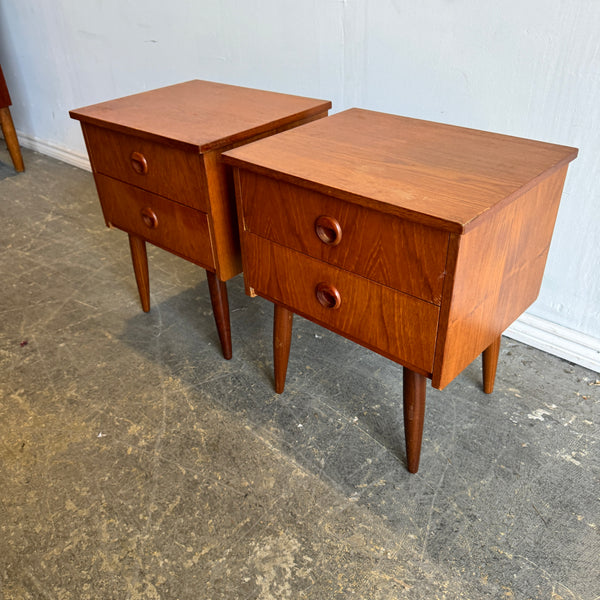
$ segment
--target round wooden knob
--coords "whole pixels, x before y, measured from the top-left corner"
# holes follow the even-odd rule
[[[154,229],[158,227],[158,218],[154,211],[150,207],[146,207],[141,210],[141,216],[145,226],[150,229]]]
[[[316,234],[322,242],[330,246],[336,246],[341,242],[342,236],[342,230],[339,222],[334,217],[322,215],[315,220],[315,232]]]
[[[130,154],[130,160],[133,170],[137,173],[141,175],[147,174],[148,170],[148,165],[147,160],[144,155],[139,152],[135,151]]]
[[[317,285],[315,292],[318,302],[324,307],[330,309],[338,309],[341,304],[341,296],[336,287],[328,283],[322,282]]]

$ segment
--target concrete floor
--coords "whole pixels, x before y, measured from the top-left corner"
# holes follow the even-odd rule
[[[273,392],[271,341],[272,308],[265,300],[245,297],[241,276],[229,282],[234,358],[222,360],[203,271],[191,264],[149,246],[152,310],[146,315],[140,309],[125,233],[105,229],[91,174],[30,151],[24,151],[27,172],[15,176],[2,144],[0,162],[0,598],[7,599],[396,599],[510,598],[563,600],[600,598],[600,378],[598,374],[504,338],[494,395],[482,393],[479,360],[442,392],[429,388],[420,473],[411,476],[404,467],[400,369],[398,365],[297,317],[285,394]]]

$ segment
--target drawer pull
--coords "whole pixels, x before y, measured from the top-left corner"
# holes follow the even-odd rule
[[[130,159],[133,170],[137,173],[141,175],[146,175],[148,171],[148,164],[146,159],[144,155],[139,152],[135,151],[130,154]]]
[[[316,297],[319,303],[324,307],[330,309],[338,309],[341,304],[341,296],[336,287],[329,283],[321,282],[316,287]]]
[[[339,222],[333,217],[322,215],[317,218],[315,222],[315,231],[320,240],[324,243],[330,246],[336,246],[341,242],[342,236],[342,230]]]
[[[141,210],[141,216],[145,226],[151,229],[156,229],[158,226],[158,218],[155,212],[149,207],[146,207]]]

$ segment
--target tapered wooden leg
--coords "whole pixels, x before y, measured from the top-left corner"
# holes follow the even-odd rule
[[[487,348],[486,348],[482,354],[483,376],[484,393],[490,394],[493,392],[499,354],[501,341],[501,336],[500,336]]]
[[[232,347],[229,310],[227,287],[225,282],[218,279],[215,273],[207,271],[206,273],[208,282],[213,312],[224,358],[228,360],[232,358]]]
[[[145,240],[132,234],[129,234],[129,240],[133,266],[142,307],[144,312],[149,312],[150,308],[150,300],[149,277],[147,256]]]
[[[275,387],[276,393],[282,393],[284,390],[291,342],[293,319],[293,313],[285,308],[275,304],[274,307],[274,330],[273,343],[274,361]]]
[[[403,405],[405,438],[408,470],[412,473],[417,473],[419,466],[425,410],[426,388],[426,377],[412,371],[404,366],[403,371]]]
[[[23,172],[25,169],[23,160],[18,140],[9,107],[4,107],[0,109],[0,124],[7,147],[13,163],[14,167],[17,172]]]

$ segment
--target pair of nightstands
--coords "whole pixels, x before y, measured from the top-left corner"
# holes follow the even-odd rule
[[[427,377],[441,390],[482,352],[484,360],[484,391],[492,392],[502,332],[537,298],[568,164],[577,156],[577,149],[356,109],[326,117],[330,102],[194,81],[70,112],[82,125],[106,222],[128,232],[136,276],[144,310],[150,309],[145,241],[154,243],[206,268],[217,326],[226,359],[232,355],[225,281],[243,270],[247,294],[261,296],[275,303],[274,344],[276,392],[284,391],[294,312],[404,365],[403,395],[408,469],[418,470],[424,415]]]

